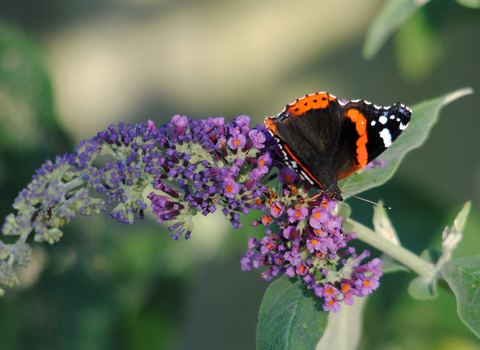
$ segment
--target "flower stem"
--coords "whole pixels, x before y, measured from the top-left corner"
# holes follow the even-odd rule
[[[84,184],[85,182],[85,181],[82,177],[78,177],[64,184],[64,192],[65,194],[74,189]]]
[[[396,260],[422,276],[434,278],[435,273],[434,273],[432,264],[424,260],[410,251],[402,247],[395,244],[381,236],[369,228],[351,219],[347,220],[353,227],[352,231],[356,233],[358,239],[363,241],[389,255]]]

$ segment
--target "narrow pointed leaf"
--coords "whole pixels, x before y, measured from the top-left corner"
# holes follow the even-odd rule
[[[445,263],[451,260],[452,254],[457,247],[459,242],[463,239],[463,229],[466,223],[467,218],[471,207],[471,202],[467,202],[463,207],[456,217],[452,226],[445,228],[442,234],[442,254],[438,260],[435,267],[436,271],[439,271]]]
[[[471,203],[470,201],[466,203],[465,204],[457,215],[454,221],[454,225],[453,226],[456,231],[458,231],[462,232],[465,226],[471,207]]]
[[[383,46],[390,36],[415,13],[417,9],[427,3],[430,0],[387,0],[373,22],[367,33],[362,52],[364,58],[369,59],[373,58]]]
[[[375,232],[383,237],[396,244],[401,246],[398,236],[394,227],[391,221],[388,216],[387,210],[380,206],[374,206],[373,224]],[[383,205],[382,200],[378,204]]]

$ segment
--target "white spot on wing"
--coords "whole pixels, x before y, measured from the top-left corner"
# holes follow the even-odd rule
[[[380,136],[383,140],[384,146],[387,148],[392,144],[392,140],[390,132],[387,128],[385,128],[380,132]]]
[[[384,125],[387,121],[388,120],[385,116],[381,116],[378,121],[382,124]]]

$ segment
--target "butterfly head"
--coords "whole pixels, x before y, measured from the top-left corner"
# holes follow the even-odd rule
[[[338,200],[339,201],[343,201],[343,197],[341,195],[341,191],[337,183],[333,184],[323,191],[324,192],[332,199]]]

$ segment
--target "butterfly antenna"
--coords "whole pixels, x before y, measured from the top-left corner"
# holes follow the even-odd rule
[[[342,192],[348,195],[352,196],[352,197],[365,202],[378,206],[382,207],[386,209],[391,210],[391,207],[374,202],[361,197],[355,196],[357,195],[350,194],[346,192]]]

